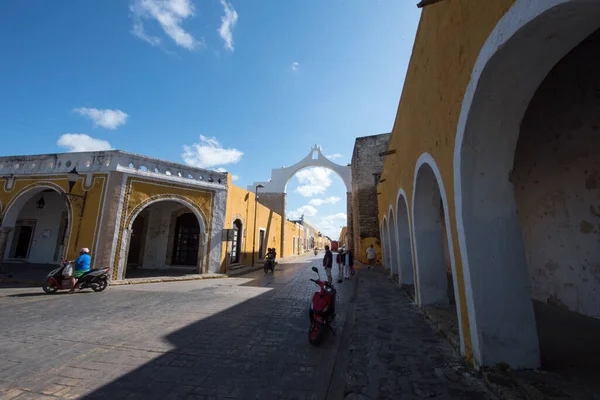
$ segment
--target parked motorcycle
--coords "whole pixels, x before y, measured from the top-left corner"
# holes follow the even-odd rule
[[[101,292],[106,289],[109,283],[108,280],[108,276],[109,268],[103,268],[101,269],[91,269],[80,277],[79,277],[75,287],[81,290],[86,288],[90,288],[95,292]],[[43,286],[43,290],[50,295],[60,290],[71,290],[70,277],[63,277],[63,271],[72,264],[63,259],[60,267],[51,271],[48,275],[46,281]]]
[[[326,330],[330,330],[335,337],[335,332],[331,325],[335,318],[336,297],[337,293],[334,287],[329,282],[321,280],[317,267],[312,267],[312,270],[318,274],[319,279],[309,279],[319,285],[320,290],[314,293],[309,311],[310,326],[308,333],[308,338],[311,345],[318,345],[323,339]]]
[[[265,258],[266,258],[264,266],[264,272],[268,274],[269,271],[274,272],[274,269],[277,263],[275,260],[276,258],[276,253],[274,247],[273,249],[269,248]]]

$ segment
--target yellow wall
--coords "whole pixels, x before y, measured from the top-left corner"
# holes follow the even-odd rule
[[[513,4],[515,0],[491,0],[485,1],[460,0],[441,2],[424,8],[422,14],[388,149],[397,153],[386,156],[382,177],[386,181],[378,185],[378,192],[383,193],[378,197],[381,222],[391,204],[396,213],[396,197],[399,189],[403,188],[406,193],[410,212],[413,190],[413,179],[416,162],[422,153],[427,152],[434,158],[440,171],[448,202],[459,292],[466,357],[471,358],[471,341],[464,289],[464,283],[456,230],[454,199],[453,164],[454,141],[463,98],[475,62],[483,45],[499,20]]]
[[[282,217],[261,204],[255,201],[255,194],[232,184],[231,179],[231,175],[228,175],[228,187],[227,204],[225,222],[225,228],[230,229],[233,227],[233,221],[238,218],[242,220],[245,235],[242,239],[241,256],[241,263],[245,265],[251,265],[252,261],[253,237],[254,239],[255,266],[257,264],[259,247],[259,230],[264,227],[267,241],[265,246],[265,250],[270,247],[276,248],[278,257],[281,255],[281,239]],[[222,271],[225,272],[229,264],[229,251],[224,251],[229,249],[230,245],[225,242],[223,244]],[[257,209],[256,220],[256,226],[254,229],[255,204]]]
[[[205,261],[203,267],[204,273],[208,272],[209,257],[211,245],[212,231],[212,218],[213,212],[214,192],[203,189],[196,188],[178,184],[161,182],[150,179],[130,176],[127,180],[125,187],[125,193],[123,209],[119,223],[116,253],[115,259],[113,265],[113,279],[117,279],[117,269],[120,259],[123,233],[124,229],[130,228],[137,214],[153,202],[163,200],[180,201],[185,205],[192,208],[201,214],[203,221],[207,240]]]
[[[98,242],[99,226],[99,219],[104,201],[107,179],[108,174],[93,174],[90,187],[86,187],[85,209],[82,216],[83,199],[75,196],[67,196],[69,207],[69,226],[66,241],[69,245],[63,256],[69,259],[77,258],[80,247],[89,247],[92,251],[92,263],[95,255],[93,251]],[[7,189],[8,178],[0,180],[2,187],[0,191],[0,215],[2,220],[13,204],[20,209],[26,204],[23,200],[28,197],[26,193],[33,189],[43,187],[49,187],[63,193],[68,193],[69,187],[66,175],[15,176],[12,189]],[[83,196],[84,192],[84,177],[81,177],[72,190],[71,194]],[[21,195],[26,196],[17,199]]]

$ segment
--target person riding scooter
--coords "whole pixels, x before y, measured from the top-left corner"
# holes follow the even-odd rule
[[[71,289],[68,293],[74,293],[76,288],[76,284],[78,279],[79,278],[86,273],[90,271],[91,261],[91,257],[88,252],[90,252],[88,248],[82,248],[80,251],[80,256],[75,260],[70,262],[75,263],[75,268],[71,277]]]

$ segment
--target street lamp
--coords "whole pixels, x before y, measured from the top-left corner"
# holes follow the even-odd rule
[[[257,209],[258,189],[260,188],[264,188],[264,185],[260,184],[255,187],[255,200],[254,221],[253,236],[253,240],[252,261],[252,266],[254,266],[255,256],[255,247],[256,241],[255,243],[256,229]]]
[[[67,173],[67,178],[69,186],[69,192],[63,194],[66,196],[82,198],[83,200],[82,208],[81,210],[80,217],[82,217],[85,208],[87,192],[85,190],[83,195],[80,195],[71,193],[74,186],[77,181],[80,177],[81,176],[77,171],[75,167],[72,170]]]

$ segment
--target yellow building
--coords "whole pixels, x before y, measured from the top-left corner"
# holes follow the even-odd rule
[[[572,0],[513,0],[457,1],[446,0],[424,7],[378,189],[379,220],[386,267],[404,283],[415,282],[416,302],[421,306],[456,303],[462,353],[477,365],[492,365],[502,361],[517,367],[539,367],[540,351],[536,322],[539,308],[550,303],[581,316],[600,318],[600,245],[598,141],[600,98],[596,89],[600,86],[600,1]]]
[[[0,174],[3,186],[0,192],[0,260],[7,262],[24,262],[36,264],[56,264],[63,257],[74,259],[82,247],[90,248],[94,266],[110,266],[112,279],[124,279],[128,271],[141,268],[155,270],[176,269],[190,273],[220,273],[221,253],[221,232],[224,222],[227,194],[227,174],[204,170],[119,151],[0,157]]]

